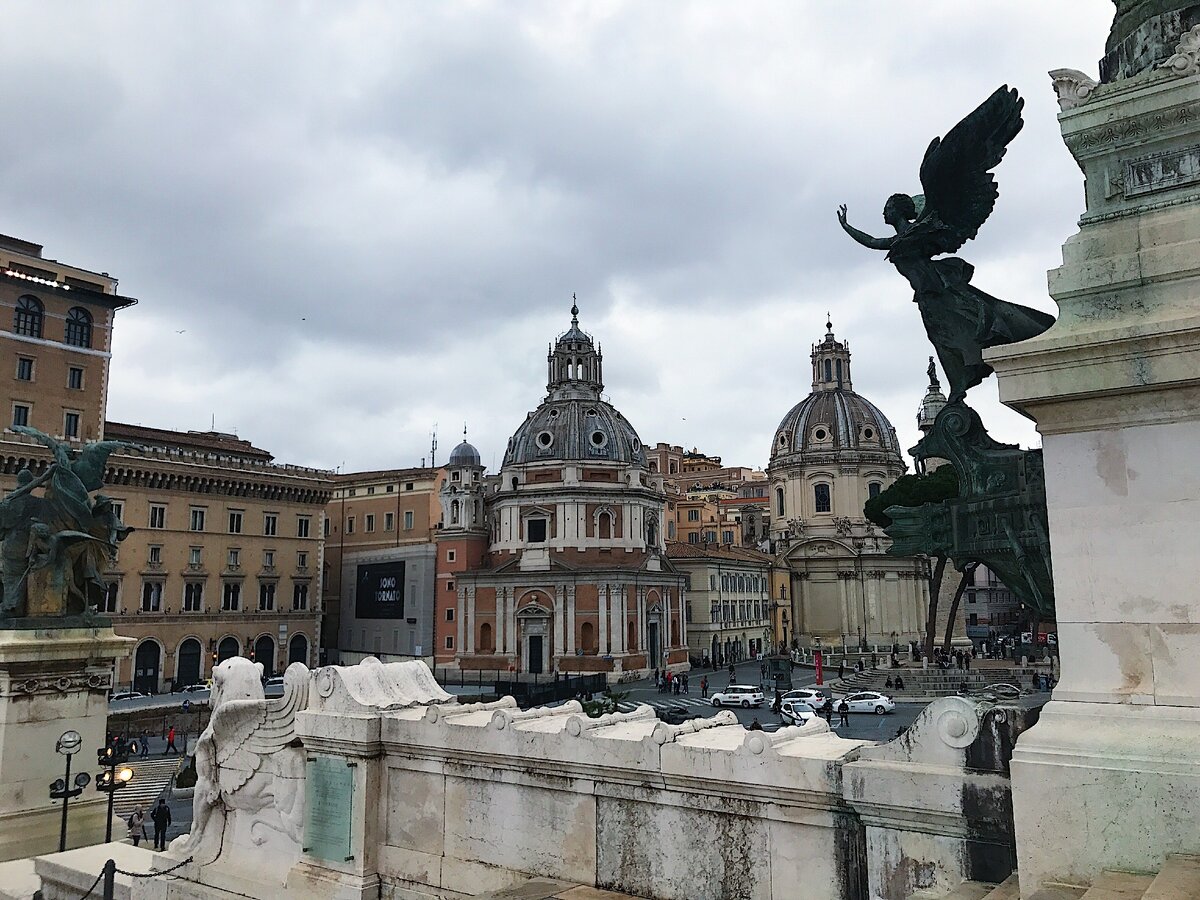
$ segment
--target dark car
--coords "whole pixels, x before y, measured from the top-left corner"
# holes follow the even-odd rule
[[[687,708],[682,706],[674,705],[666,707],[656,707],[656,714],[659,720],[667,724],[675,725],[682,724],[687,721],[701,717],[697,714],[692,712]]]

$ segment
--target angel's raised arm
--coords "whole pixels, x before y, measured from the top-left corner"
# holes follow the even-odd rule
[[[847,205],[841,205],[838,210],[837,217],[841,226],[846,233],[857,242],[870,249],[886,251],[891,249],[894,238],[876,238],[849,225],[847,219]]]

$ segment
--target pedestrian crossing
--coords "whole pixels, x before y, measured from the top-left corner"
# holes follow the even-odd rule
[[[144,812],[148,814],[150,809],[181,767],[184,757],[172,755],[167,757],[140,757],[129,760],[128,765],[134,772],[134,777],[128,785],[114,795],[114,814],[123,819],[127,819],[137,806],[141,805]]]
[[[672,699],[668,700],[664,699],[645,700],[637,701],[625,700],[617,703],[617,710],[621,712],[630,712],[642,705],[648,705],[657,709],[662,710],[680,707],[696,707],[706,709],[713,709],[711,702],[697,697],[690,697],[686,695],[672,695]]]

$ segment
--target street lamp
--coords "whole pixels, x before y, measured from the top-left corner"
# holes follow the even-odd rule
[[[69,800],[80,795],[91,779],[89,773],[78,773],[72,783],[71,776],[71,768],[72,756],[81,748],[82,738],[78,731],[70,730],[61,735],[56,744],[56,751],[66,757],[66,765],[64,777],[56,780],[50,786],[50,799],[63,799],[62,807],[59,848],[59,852],[65,851],[66,845],[68,806]]]
[[[97,791],[108,794],[105,843],[112,841],[112,824],[114,796],[117,791],[127,786],[134,776],[133,770],[123,765],[131,754],[136,756],[141,746],[136,740],[131,742],[117,741],[97,751],[98,763],[106,769],[97,777],[96,784]]]

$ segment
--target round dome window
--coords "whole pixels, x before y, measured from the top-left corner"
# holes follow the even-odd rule
[[[632,440],[632,449],[636,452],[640,450],[641,448],[640,440],[635,437]]]
[[[537,436],[536,440],[538,445],[543,448],[549,448],[553,442],[553,437],[551,433],[547,431],[542,431]]]
[[[828,433],[824,428],[819,428],[815,430],[814,436],[817,441],[824,441],[828,438]]]
[[[556,419],[559,415],[559,409],[551,409],[548,414],[550,419]]]
[[[866,427],[863,432],[864,438],[869,440],[874,438],[874,431],[871,427]]]
[[[604,432],[598,430],[591,433],[591,441],[592,445],[598,448],[603,447],[607,444],[607,437]]]
[[[590,408],[586,411],[585,415],[590,416],[596,416],[599,414],[595,408]]]

